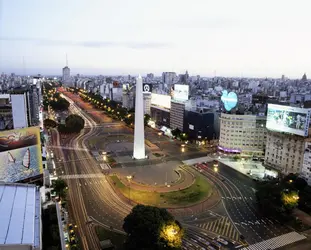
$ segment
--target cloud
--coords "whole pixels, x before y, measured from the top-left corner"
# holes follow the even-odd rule
[[[0,37],[0,41],[24,42],[32,42],[42,46],[75,46],[92,48],[113,47],[124,47],[134,49],[139,49],[162,48],[168,48],[173,46],[174,45],[167,43],[143,42],[124,42],[102,41],[75,41],[57,40],[53,40],[37,38],[17,37]]]

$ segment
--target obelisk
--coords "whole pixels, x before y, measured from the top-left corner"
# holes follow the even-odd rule
[[[142,77],[139,75],[136,79],[136,87],[135,108],[135,113],[134,134],[134,141],[133,158],[136,159],[145,159],[146,157],[145,151],[144,132],[144,113],[143,106],[144,108],[143,97],[143,84]]]

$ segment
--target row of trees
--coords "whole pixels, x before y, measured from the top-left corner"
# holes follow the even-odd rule
[[[304,210],[311,204],[311,193],[305,180],[292,173],[281,180],[274,180],[263,182],[258,184],[256,195],[259,207],[263,213],[267,216],[276,218],[284,222],[288,221],[293,219],[292,214],[293,210],[298,206]]]
[[[80,116],[75,114],[72,114],[68,116],[65,121],[65,124],[59,124],[55,121],[50,119],[45,119],[43,123],[45,128],[53,128],[57,127],[59,132],[62,133],[78,133],[84,128],[85,124],[85,123],[84,119]]]
[[[113,118],[116,119],[123,121],[129,126],[133,126],[134,125],[135,117],[135,110],[133,109],[129,110],[124,107],[119,103],[114,101],[107,98],[106,99],[102,98],[102,96],[96,93],[85,93],[85,91],[81,90],[79,92],[80,97],[85,101],[89,102],[90,103],[95,107],[102,110],[108,115]],[[150,119],[150,115],[146,114],[145,114],[144,118],[144,122],[145,126],[147,126]],[[72,88],[68,89],[73,93],[77,93],[76,89]]]
[[[55,111],[67,111],[70,105],[70,104],[66,99],[62,98],[58,92],[57,93],[56,88],[53,87],[49,84],[44,84],[44,89],[43,102],[44,110],[48,110],[48,106],[49,106]]]

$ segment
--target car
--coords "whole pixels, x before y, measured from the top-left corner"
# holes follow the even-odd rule
[[[216,240],[221,243],[225,245],[228,245],[228,242],[223,239],[219,237],[216,239]]]

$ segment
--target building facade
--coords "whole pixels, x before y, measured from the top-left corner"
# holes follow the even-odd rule
[[[302,167],[301,176],[302,177],[307,181],[308,185],[311,185],[311,141],[310,139],[305,142],[304,153],[303,163]]]
[[[219,149],[226,152],[241,153],[260,156],[264,154],[265,147],[266,141],[266,136],[267,132],[265,124],[266,124],[266,116],[248,115],[244,115],[228,114],[222,113],[220,120],[220,130],[219,145]]]
[[[62,81],[65,83],[69,83],[70,81],[70,68],[67,66],[65,66],[62,70]]]
[[[212,140],[217,138],[216,132],[214,128],[215,114],[210,110],[209,110],[200,109],[195,111],[190,111],[186,110],[185,112],[184,127],[184,132],[188,134],[190,140],[202,141],[203,140]]]
[[[177,128],[182,131],[184,130],[184,122],[185,106],[185,102],[171,101],[170,118],[170,128],[173,130]]]
[[[157,125],[161,127],[161,126],[170,127],[170,110],[163,108],[164,107],[151,106],[150,111],[151,109],[151,118]]]
[[[265,154],[265,164],[275,169],[284,174],[295,173],[300,173],[302,170],[304,159],[305,144],[306,138],[300,136],[288,134],[278,132],[268,131],[267,138]]]
[[[151,93],[149,92],[145,92],[144,94],[143,92],[143,96],[144,110],[144,114],[148,114],[149,116],[151,113],[151,109],[150,111],[151,105]]]

